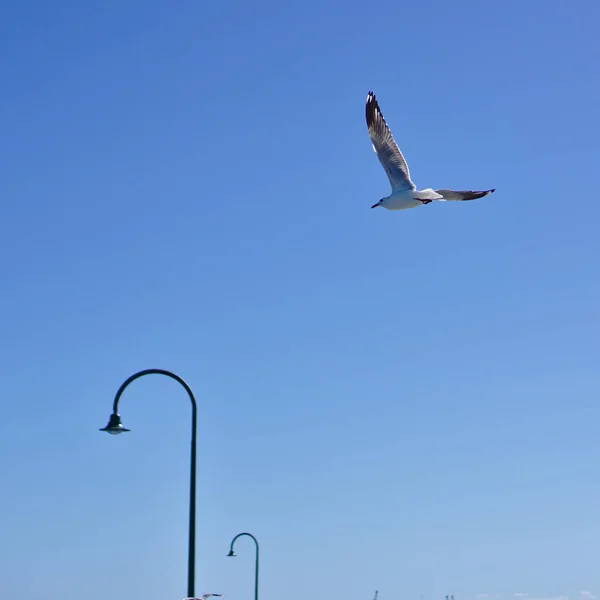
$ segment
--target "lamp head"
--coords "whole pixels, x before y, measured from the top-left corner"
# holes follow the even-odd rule
[[[227,555],[227,557],[235,557],[236,555],[233,550],[232,548]]]
[[[121,433],[131,431],[124,427],[119,414],[113,413],[110,417],[109,421],[106,427],[100,429],[100,431],[104,431],[113,435],[116,435]]]

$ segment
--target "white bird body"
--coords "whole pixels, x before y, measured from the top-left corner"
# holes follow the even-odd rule
[[[414,197],[414,191],[409,189],[410,190],[402,190],[395,192],[380,200],[377,205],[390,210],[402,210],[419,206],[423,203]]]
[[[381,207],[391,210],[401,210],[418,207],[436,201],[462,201],[473,200],[493,193],[495,189],[480,191],[463,190],[459,191],[443,189],[435,190],[428,188],[418,191],[411,179],[408,166],[384,118],[374,93],[369,91],[366,103],[366,120],[373,148],[390,181],[392,193],[375,204],[370,208]]]
[[[434,200],[441,201],[445,201],[445,198],[430,188],[418,191],[410,189],[400,190],[393,193],[379,201],[377,205],[390,210],[402,210],[410,208],[414,208],[430,202]]]

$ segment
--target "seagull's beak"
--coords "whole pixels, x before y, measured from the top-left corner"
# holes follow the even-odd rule
[[[371,208],[375,208],[379,206],[380,206],[380,202],[377,203],[371,206]]]

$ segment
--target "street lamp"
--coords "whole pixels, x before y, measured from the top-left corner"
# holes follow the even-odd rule
[[[187,597],[194,597],[195,577],[195,528],[196,488],[196,450],[197,428],[197,404],[191,388],[181,377],[169,371],[160,369],[147,369],[134,374],[122,383],[115,396],[113,404],[113,410],[108,423],[106,427],[99,430],[115,435],[131,431],[123,426],[118,410],[119,400],[126,387],[135,380],[146,375],[155,374],[164,375],[173,379],[182,385],[186,391],[192,404],[191,456],[190,467],[190,493],[189,526],[188,569],[188,578]]]
[[[231,542],[230,546],[230,550],[227,556],[232,557],[236,556],[234,552],[234,545],[237,539],[242,536],[246,536],[250,537],[254,541],[256,549],[255,568],[255,577],[254,596],[254,600],[258,600],[258,593],[259,571],[259,544],[256,538],[252,534],[244,532],[236,535]]]

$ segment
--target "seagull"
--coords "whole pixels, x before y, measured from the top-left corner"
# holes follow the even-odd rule
[[[408,166],[384,118],[374,93],[370,91],[367,96],[366,103],[366,120],[373,148],[390,181],[392,193],[375,204],[370,208],[382,207],[391,210],[401,210],[421,206],[436,201],[464,201],[477,199],[493,193],[495,189],[483,191],[457,191],[445,189],[434,190],[430,188],[418,191],[411,179]]]
[[[208,600],[208,598],[213,597],[219,597],[224,596],[221,594],[213,593],[211,594],[203,594],[200,598],[194,597],[190,597],[183,599],[186,600]]]

